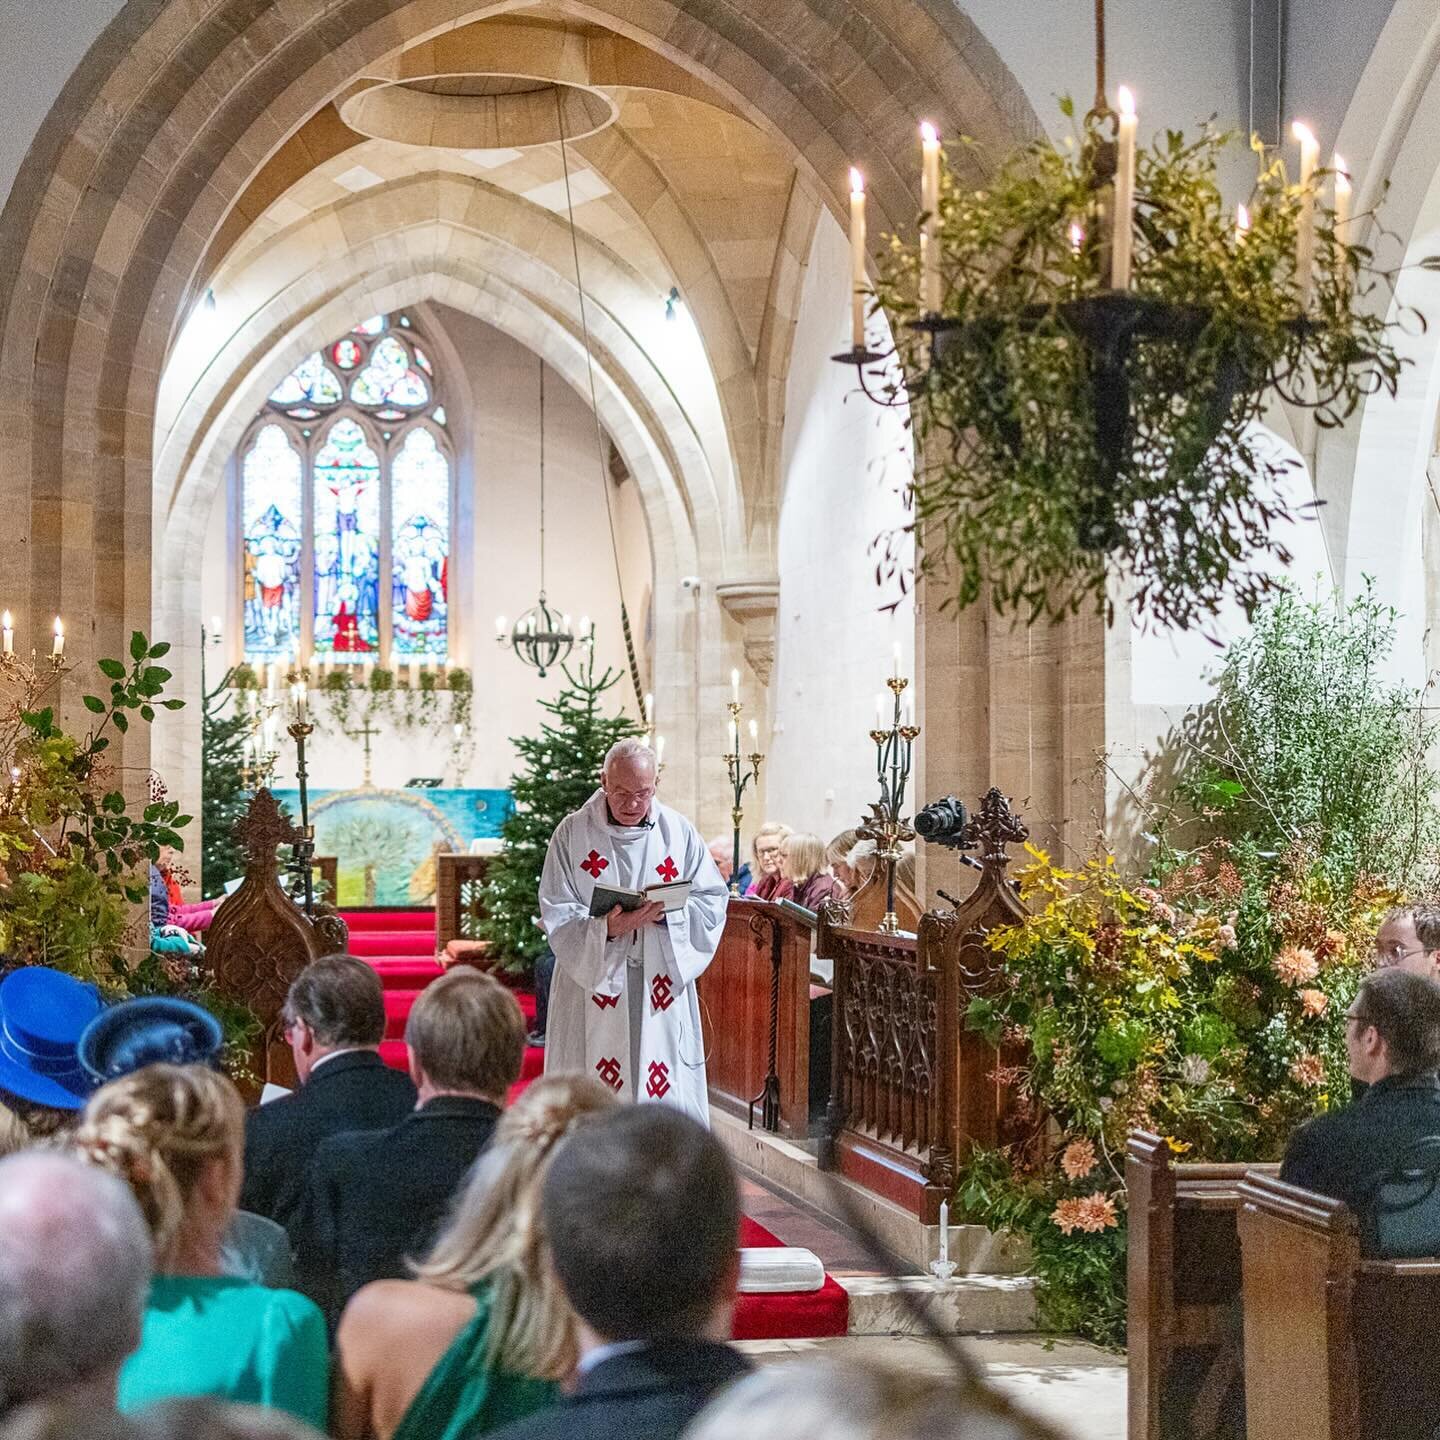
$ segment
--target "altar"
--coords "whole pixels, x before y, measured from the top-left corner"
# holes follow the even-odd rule
[[[311,820],[315,828],[315,854],[336,857],[338,871],[336,905],[347,908],[359,906],[430,906],[435,899],[437,853],[467,853],[475,841],[498,842],[501,827],[514,806],[509,790],[497,789],[359,787],[340,790],[312,790],[309,796]],[[301,813],[297,789],[276,789],[275,796],[297,822]]]

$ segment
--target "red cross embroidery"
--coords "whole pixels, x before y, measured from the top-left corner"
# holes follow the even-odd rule
[[[668,975],[661,974],[654,977],[651,988],[651,1001],[653,1009],[656,1013],[666,1011],[673,1003],[672,986]]]
[[[623,1085],[620,1066],[614,1057],[603,1058],[596,1064],[595,1069],[602,1082],[617,1092],[622,1089]]]
[[[586,860],[582,863],[581,868],[590,874],[593,878],[598,879],[600,875],[609,866],[609,861],[595,850],[592,850]]]
[[[649,1065],[649,1076],[646,1087],[646,1093],[653,1099],[661,1099],[668,1092],[671,1087],[668,1077],[668,1068],[663,1062],[653,1061]]]
[[[591,998],[596,1007],[603,1010],[616,1007],[618,1004],[619,996],[604,996],[597,994],[592,994]]]
[[[665,883],[672,883],[678,876],[679,872],[671,857],[667,856],[662,864],[657,867],[657,872]]]

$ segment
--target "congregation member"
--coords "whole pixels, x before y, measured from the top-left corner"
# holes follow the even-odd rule
[[[853,894],[858,887],[855,876],[849,865],[850,854],[859,839],[858,829],[850,828],[835,836],[825,848],[826,866],[840,883],[847,897]]]
[[[816,913],[827,900],[844,898],[844,888],[829,870],[824,843],[816,835],[805,832],[792,832],[782,843],[781,872],[790,890],[789,898],[796,904]]]
[[[205,1396],[270,1406],[324,1429],[328,1413],[329,1358],[324,1320],[314,1303],[294,1291],[274,1289],[223,1274],[222,1243],[236,1209],[241,1184],[244,1106],[231,1081],[205,1066],[153,1064],[101,1087],[92,1097],[68,1142],[75,1154],[129,1184],[151,1233],[155,1267],[138,1348],[120,1370],[118,1407],[129,1413],[157,1400],[183,1396]]]
[[[1377,967],[1401,969],[1434,980],[1440,980],[1440,906],[1424,903],[1414,903],[1392,909],[1384,918],[1377,933],[1374,948],[1374,957]]]
[[[350,1297],[372,1280],[404,1278],[408,1259],[428,1252],[452,1198],[472,1164],[490,1143],[510,1088],[519,1078],[525,1042],[525,1023],[516,997],[493,977],[471,968],[456,968],[433,982],[420,994],[408,1018],[405,1035],[418,1106],[391,1128],[332,1135],[318,1146],[310,1167],[302,1212],[295,1229],[296,1257],[303,1287],[336,1319]]]
[[[430,1255],[414,1268],[415,1280],[382,1280],[362,1288],[346,1308],[337,1335],[332,1433],[340,1440],[454,1440],[483,1433],[552,1404],[577,1359],[576,1321],[555,1276],[540,1214],[540,1193],[554,1149],[573,1129],[616,1105],[613,1095],[600,1081],[581,1076],[554,1076],[535,1081],[499,1122],[491,1147],[475,1167]]]
[[[1397,967],[1374,971],[1364,979],[1345,1016],[1345,1038],[1351,1076],[1366,1087],[1350,1106],[1314,1117],[1295,1132],[1286,1150],[1280,1176],[1283,1181],[1342,1200],[1354,1211],[1363,1211],[1379,1180],[1392,1170],[1416,1143],[1440,1135],[1440,984]]]
[[[121,1415],[88,1406],[57,1404],[31,1407],[0,1430],[0,1440],[320,1440],[319,1431],[281,1412],[202,1399],[188,1399],[159,1403],[136,1415]]]
[[[248,1112],[241,1206],[293,1230],[301,1206],[309,1163],[321,1141],[340,1132],[383,1129],[399,1124],[416,1105],[416,1089],[409,1076],[385,1064],[378,1055],[386,1024],[383,991],[377,971],[363,960],[339,954],[312,962],[292,981],[282,1013],[285,1036],[293,1057],[299,1086],[296,1091]]]
[[[742,863],[738,875],[734,872],[735,849],[733,835],[714,837],[707,846],[723,881],[732,892],[745,897],[751,882],[751,868],[748,862]]]
[[[553,949],[547,944],[534,963],[533,982],[535,1001],[535,1020],[526,1038],[527,1044],[539,1048],[545,1047],[548,1027],[549,1002],[556,961]]]
[[[95,989],[61,972],[37,965],[14,970],[0,982],[0,1108],[9,1114],[4,1127],[12,1149],[56,1135],[72,1123],[93,1089],[95,1081],[80,1060],[79,1043],[87,1027],[103,1010]]]
[[[774,1365],[745,1378],[718,1397],[685,1433],[684,1440],[1060,1440],[1059,1432],[1021,1411],[969,1371],[933,1375],[910,1368],[889,1368],[874,1361],[825,1357]]]
[[[666,1106],[627,1106],[576,1129],[557,1149],[542,1189],[541,1220],[557,1276],[578,1318],[580,1356],[576,1386],[554,1407],[496,1431],[497,1440],[610,1440],[622,1437],[673,1440],[719,1390],[751,1369],[746,1359],[725,1342],[731,1332],[738,1277],[739,1192],[735,1173],[724,1147],[702,1125]]]
[[[791,827],[779,822],[765,822],[752,838],[752,852],[755,864],[754,879],[743,893],[748,897],[768,900],[789,898],[788,886],[781,872],[783,842],[791,832]]]
[[[113,1177],[60,1153],[33,1150],[0,1160],[0,1417],[34,1401],[66,1399],[113,1412],[120,1366],[138,1345],[152,1270],[152,1246],[148,1230],[132,1193]]]
[[[657,799],[657,756],[642,740],[625,739],[612,746],[603,764],[600,789],[556,827],[548,849],[540,887],[540,917],[558,964],[551,984],[546,1072],[596,1075],[625,1101],[663,1101],[708,1122],[705,1056],[696,983],[713,958],[723,933],[729,894],[701,837],[687,819]],[[618,904],[592,917],[592,893],[602,884],[635,892],[680,881],[689,882],[688,898],[668,912],[662,902],[642,903],[628,911]]]

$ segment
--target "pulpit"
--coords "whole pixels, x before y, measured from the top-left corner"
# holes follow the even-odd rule
[[[250,1070],[261,1080],[292,1087],[296,1082],[293,1058],[283,1035],[281,1012],[290,984],[307,964],[324,955],[343,952],[348,940],[345,924],[333,913],[321,911],[312,921],[280,887],[278,849],[295,843],[301,833],[290,824],[272,792],[261,788],[235,831],[247,856],[244,879],[238,889],[219,906],[206,937],[205,961],[219,993],[248,1007],[260,1022],[261,1032],[252,1046]]]

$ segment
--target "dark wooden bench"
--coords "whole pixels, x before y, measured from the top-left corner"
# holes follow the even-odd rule
[[[1236,1164],[1174,1164],[1174,1154],[1162,1136],[1135,1131],[1127,1145],[1126,1178],[1128,1197],[1128,1440],[1171,1440],[1226,1433],[1225,1401],[1230,1381],[1240,1381],[1241,1363],[1238,1305],[1242,1284],[1238,1223],[1241,1184],[1247,1173],[1275,1173],[1279,1167]]]
[[[1428,1440],[1440,1433],[1440,1260],[1369,1260],[1362,1258],[1356,1218],[1341,1202],[1259,1175],[1250,1175],[1239,1186],[1242,1204],[1238,1223],[1243,1255],[1245,1389],[1249,1440]]]

